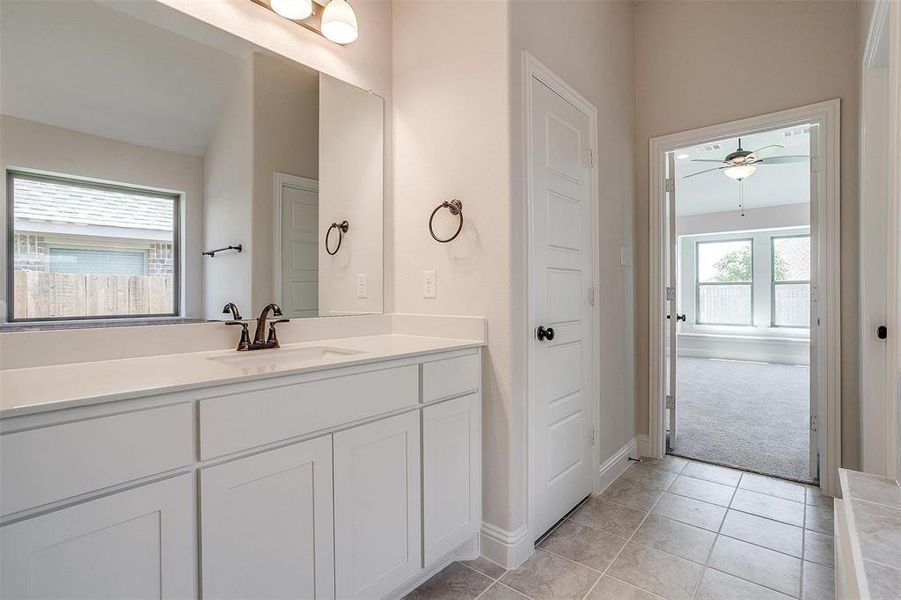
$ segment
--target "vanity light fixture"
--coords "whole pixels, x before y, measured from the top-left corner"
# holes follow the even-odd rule
[[[313,12],[312,0],[270,0],[270,8],[279,15],[288,19],[295,20],[300,20],[305,19],[311,16]]]
[[[253,2],[269,9],[279,15],[319,34],[333,42],[344,45],[351,43],[358,38],[358,25],[356,16],[353,9],[346,0],[252,0]]]
[[[321,29],[324,36],[334,42],[341,44],[347,44],[356,40],[358,36],[358,28],[356,16],[353,10],[346,0],[329,0],[323,11],[321,23]]]

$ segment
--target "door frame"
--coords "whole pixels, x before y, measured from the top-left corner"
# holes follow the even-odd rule
[[[881,67],[880,63],[884,58],[888,63],[884,73],[887,123],[881,123],[875,135],[885,137],[886,156],[897,156],[901,142],[901,87],[901,6],[888,0],[876,0],[870,22],[862,64],[861,92],[860,223],[860,346],[861,470],[895,479],[901,476],[897,446],[898,350],[897,334],[899,323],[898,307],[899,198],[901,194],[901,170],[896,161],[886,160],[882,198],[872,198],[868,175],[868,143],[870,139],[867,125],[870,101],[881,90],[874,90],[869,74]],[[888,340],[883,342],[876,339],[874,329],[879,323],[888,327]],[[882,43],[887,45],[887,57],[879,55]]]
[[[531,206],[533,201],[531,187],[532,175],[532,133],[531,118],[533,103],[531,92],[531,83],[533,78],[546,86],[589,118],[590,137],[589,148],[594,161],[597,152],[598,142],[598,123],[596,107],[532,54],[523,51],[523,115],[525,178],[524,238],[526,247],[524,331],[529,332],[526,339],[527,380],[526,441],[526,480],[527,492],[526,505],[529,548],[533,546],[536,534],[542,534],[534,530],[534,418],[533,365],[534,355],[531,334],[535,318],[530,297],[532,282],[531,271],[533,262]],[[591,179],[592,233],[592,285],[596,299],[600,276],[599,243],[599,192],[597,170],[593,165]],[[592,374],[590,391],[591,421],[594,433],[599,432],[600,376],[597,368]],[[589,307],[592,317],[592,362],[597,365],[600,361],[600,333],[599,304],[596,300],[594,305]],[[600,459],[596,437],[592,437],[592,461],[590,466],[592,477],[592,494],[600,490]]]
[[[318,199],[319,189],[319,181],[312,179],[279,172],[275,172],[273,179],[273,229],[272,233],[273,247],[273,301],[279,305],[283,304],[282,291],[282,258],[281,254],[282,236],[282,212],[283,208],[282,193],[283,186],[293,187],[304,191],[315,192]],[[317,247],[318,245],[318,230],[317,232]]]
[[[673,134],[651,138],[649,144],[649,313],[649,346],[648,445],[643,454],[658,458],[665,454],[664,401],[664,355],[665,300],[664,229],[667,224],[665,216],[665,162],[667,153],[683,147],[805,123],[819,124],[819,149],[811,148],[811,167],[818,175],[818,194],[815,202],[811,201],[812,223],[817,230],[818,284],[811,289],[813,300],[818,303],[821,325],[818,331],[811,330],[811,345],[820,367],[816,369],[817,405],[817,425],[820,460],[820,489],[833,496],[839,492],[838,468],[841,464],[841,358],[840,233],[840,99],[834,99],[818,103]]]

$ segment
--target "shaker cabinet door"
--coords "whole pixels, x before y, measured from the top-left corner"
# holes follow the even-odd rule
[[[65,508],[0,528],[0,565],[0,597],[22,599],[89,598],[93,600],[131,598],[196,598],[196,563],[193,476],[186,474]]]
[[[292,445],[201,470],[201,524],[203,596],[209,599],[235,598],[276,599],[290,598],[319,600],[334,598],[333,512],[332,507],[332,456],[331,435]]]
[[[479,393],[465,396],[425,407],[422,412],[424,523],[424,559],[427,566],[455,549],[478,533],[481,523],[481,410]]]
[[[337,597],[342,599],[357,598],[381,598],[416,575],[421,569],[420,419],[418,411],[413,411],[334,434],[335,542]]]

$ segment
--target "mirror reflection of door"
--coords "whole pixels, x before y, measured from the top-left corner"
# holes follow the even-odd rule
[[[277,177],[281,212],[280,268],[281,294],[280,302],[284,314],[289,317],[318,317],[319,304],[318,261],[318,247],[317,240],[319,204],[318,181],[278,173]]]

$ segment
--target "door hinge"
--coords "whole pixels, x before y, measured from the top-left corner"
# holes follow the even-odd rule
[[[668,192],[674,192],[674,186],[675,188],[674,179],[672,178],[667,178],[665,181],[665,191]]]
[[[818,430],[818,420],[817,415],[810,415],[810,431],[815,432],[819,431]]]
[[[665,407],[668,411],[675,408],[675,397],[671,395],[666,395],[665,398]]]
[[[815,303],[818,301],[818,286],[816,285],[812,285],[810,289],[810,302]]]
[[[589,149],[588,152],[588,156],[589,166],[593,168],[595,165],[595,150],[593,149]]]
[[[592,428],[590,436],[590,441],[591,445],[595,445],[596,444],[597,434],[596,428]]]
[[[589,303],[592,307],[596,306],[597,296],[597,292],[595,287],[591,287],[589,290]]]
[[[675,288],[672,286],[668,286],[665,291],[665,299],[668,301],[674,301],[676,298]]]
[[[820,169],[819,168],[819,157],[813,156],[810,159],[810,173],[819,173]]]

